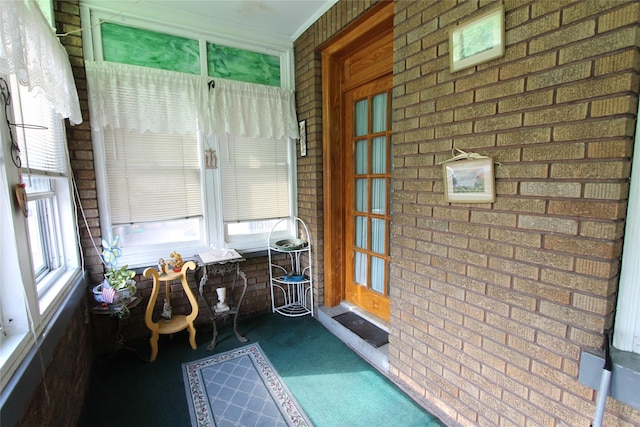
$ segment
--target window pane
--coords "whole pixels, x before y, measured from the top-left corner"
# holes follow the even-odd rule
[[[378,137],[373,139],[372,158],[372,173],[377,174],[381,174],[386,173],[386,151],[387,153],[386,144],[386,137]]]
[[[56,209],[56,196],[50,179],[41,177],[29,176],[26,181],[26,190],[28,197],[28,214],[27,221],[29,237],[29,244],[34,275],[38,284],[49,273],[57,269],[62,265],[58,226],[58,217]],[[44,290],[38,287],[39,292]]]
[[[364,249],[368,248],[367,247],[367,222],[366,224],[367,219],[365,217],[357,216],[355,218],[355,243],[356,247]]]
[[[382,132],[387,130],[386,118],[387,118],[387,93],[383,93],[373,97],[372,104],[372,133]]]
[[[365,98],[365,100],[360,101],[355,104],[355,121],[354,126],[355,136],[361,136],[367,134],[368,126],[368,102]]]
[[[240,137],[229,137],[220,140],[219,160],[221,177],[223,216],[226,223],[256,220],[276,219],[290,216],[291,212],[290,201],[290,188],[291,184],[289,154],[289,142],[284,140],[264,139]]]
[[[200,171],[197,139],[195,135],[170,135],[106,130],[105,135],[105,152],[110,213],[112,225],[126,225],[147,222],[160,222],[202,216],[202,198],[200,186]]]
[[[382,214],[386,213],[386,179],[372,179],[372,205],[371,212],[377,214]]]
[[[35,276],[38,277],[47,272],[48,270],[45,260],[44,238],[41,231],[38,205],[38,201],[30,201],[28,204],[28,216],[27,220],[29,232],[30,249],[32,258],[32,263]]]
[[[66,140],[64,124],[59,115],[52,112],[46,99],[35,90],[30,92],[27,87],[17,84],[12,78],[12,93],[15,98],[13,103],[15,119],[19,123],[26,126],[15,126],[15,134],[20,147],[20,156],[23,167],[33,171],[44,171],[65,174],[67,169],[66,164],[66,155],[67,151],[65,145]]]
[[[140,246],[173,243],[196,242],[200,240],[202,223],[201,218],[191,218],[169,221],[150,222],[116,226],[113,227],[113,235],[120,235],[121,248]]]
[[[368,170],[368,153],[367,155],[368,147],[367,140],[361,140],[355,142],[355,174],[366,174]]]
[[[386,221],[381,219],[372,218],[371,221],[372,235],[371,250],[375,252],[383,255],[386,253],[385,248],[385,236],[386,238],[385,225]]]
[[[384,266],[385,264],[383,259],[375,257],[371,257],[371,289],[380,293],[384,295]]]
[[[287,223],[285,221],[279,222],[279,219],[272,219],[274,220],[259,221],[255,221],[232,223],[226,224],[227,230],[227,234],[231,236],[236,235],[263,234],[273,231],[284,231],[288,229]],[[273,228],[277,223],[279,223],[277,228]]]
[[[367,212],[367,200],[368,196],[367,191],[367,179],[356,179],[355,186],[355,210],[361,212]]]
[[[354,279],[356,283],[361,285],[366,286],[366,281],[367,259],[367,255],[360,252],[355,252],[354,261]]]

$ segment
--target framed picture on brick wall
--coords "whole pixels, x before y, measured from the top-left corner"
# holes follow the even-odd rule
[[[505,40],[504,33],[504,7],[502,5],[470,20],[461,23],[449,32],[450,71],[454,72],[503,56]]]
[[[444,163],[443,166],[445,197],[448,202],[479,203],[491,203],[495,201],[494,168],[494,164],[492,158],[481,158],[483,159],[462,160]]]

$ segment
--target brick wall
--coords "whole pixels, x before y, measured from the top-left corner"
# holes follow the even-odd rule
[[[452,74],[449,70],[448,32],[458,22],[491,8],[496,2],[426,2],[398,1],[395,6],[394,175],[392,255],[400,261],[392,266],[392,321],[390,361],[392,373],[461,425],[588,425],[593,412],[594,391],[577,383],[580,349],[601,347],[603,329],[612,326],[638,96],[640,2],[506,1],[506,57]],[[453,147],[494,158],[497,196],[495,204],[445,203],[440,162],[450,157]],[[611,400],[605,424],[632,425],[640,423],[640,413]]]
[[[640,3],[632,1],[505,1],[506,56],[453,74],[449,70],[448,33],[456,24],[497,5],[499,1],[397,0],[395,4],[394,55],[392,240],[390,362],[391,375],[451,425],[589,425],[594,409],[595,392],[577,381],[581,348],[600,348],[603,330],[613,324],[640,78]],[[320,63],[316,49],[369,7],[371,3],[340,1],[295,42],[298,118],[307,120],[309,146],[314,150],[301,163],[300,185],[312,199],[310,204],[320,210],[322,161]],[[489,156],[500,164],[495,167],[497,199],[493,204],[445,203],[440,162],[450,157],[453,148]],[[604,425],[640,426],[640,412],[609,398]]]

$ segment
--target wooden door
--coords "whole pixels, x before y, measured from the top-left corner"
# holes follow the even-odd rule
[[[392,75],[387,75],[372,81],[361,85],[345,93],[345,177],[345,226],[345,276],[346,300],[383,319],[389,320],[389,238],[390,220],[389,203],[391,172],[390,155],[391,135],[390,122]]]
[[[379,2],[360,18],[322,47],[323,131],[324,240],[324,304],[333,307],[345,299],[384,319],[389,320],[388,241],[389,225],[390,110],[393,66],[393,2]],[[386,126],[383,131],[374,126],[370,114],[381,114],[377,106],[373,113],[372,103],[381,104],[384,97]],[[366,110],[366,133],[354,133],[355,121],[361,120],[362,115],[356,116],[356,107]],[[383,172],[374,161],[373,150],[379,150],[384,140],[385,168]],[[366,182],[367,189],[376,187],[376,199],[369,198],[373,193],[361,191]],[[380,209],[380,194],[384,194],[384,209]],[[380,230],[385,234],[384,240],[379,240]],[[376,151],[375,162],[380,160],[379,151]],[[372,225],[376,231],[372,241]]]

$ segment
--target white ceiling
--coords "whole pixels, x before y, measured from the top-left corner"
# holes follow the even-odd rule
[[[116,14],[115,18],[129,16],[144,17],[180,26],[185,26],[240,37],[244,36],[250,39],[256,39],[267,43],[277,41],[290,44],[338,0],[82,0],[81,4]]]

